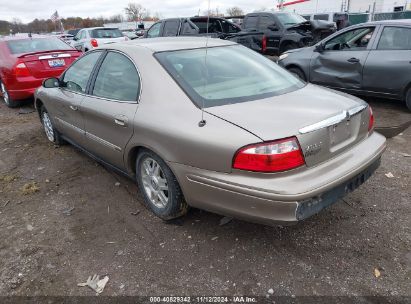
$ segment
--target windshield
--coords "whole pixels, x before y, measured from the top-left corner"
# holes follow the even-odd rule
[[[261,99],[286,93],[302,88],[305,84],[270,60],[246,47],[238,46],[231,46],[208,48],[207,56],[205,60],[206,48],[155,53],[155,56],[198,107],[210,107]]]
[[[276,15],[280,21],[283,26],[288,27],[307,21],[306,19],[299,15],[294,13],[278,13]]]
[[[118,38],[123,36],[123,35],[119,29],[95,29],[91,31],[91,37],[94,38]]]
[[[48,38],[37,38],[23,39],[13,40],[7,41],[8,46],[12,54],[22,54],[29,53],[46,51],[63,50],[68,50],[73,49],[67,44],[60,39],[53,37]]]

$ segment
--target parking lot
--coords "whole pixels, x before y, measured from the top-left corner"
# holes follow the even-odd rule
[[[90,289],[76,286],[92,274],[108,275],[110,279],[102,295],[267,295],[269,291],[274,295],[385,296],[411,296],[411,186],[411,128],[388,140],[388,148],[376,173],[366,184],[337,204],[304,222],[288,227],[269,227],[235,220],[220,226],[221,216],[192,208],[186,217],[166,224],[143,207],[141,196],[133,182],[105,168],[70,145],[54,147],[45,137],[36,113],[19,114],[19,109],[9,109],[2,103],[0,107],[0,209],[0,295],[94,295]],[[398,125],[411,119],[411,115],[404,105],[396,102],[370,100],[376,115],[377,127]]]

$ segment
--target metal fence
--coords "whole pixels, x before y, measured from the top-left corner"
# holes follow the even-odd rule
[[[401,12],[397,12],[383,13],[375,13],[372,19],[374,21],[388,20],[403,19],[411,19],[411,11],[405,11]]]
[[[349,14],[349,21],[351,25],[359,24],[360,23],[364,23],[369,21],[370,14],[366,13],[360,13],[356,14]]]

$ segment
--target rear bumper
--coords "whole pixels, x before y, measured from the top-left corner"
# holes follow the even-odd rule
[[[188,204],[192,206],[220,214],[269,225],[282,224],[291,224],[307,218],[338,201],[345,195],[358,187],[368,179],[379,165],[381,156],[386,146],[384,137],[374,131],[372,135],[349,150],[328,161],[314,167],[277,174],[261,174],[234,170],[230,173],[225,173],[209,171],[174,163],[168,163],[179,181]]]
[[[20,100],[27,99],[33,97],[33,95],[36,89],[41,86],[44,79],[40,79],[32,77],[25,77],[17,80],[13,82],[6,83],[6,85],[9,95],[12,100]]]

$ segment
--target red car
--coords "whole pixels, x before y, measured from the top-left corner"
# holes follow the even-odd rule
[[[8,107],[15,107],[19,105],[21,101],[32,97],[34,92],[42,83],[44,79],[52,77],[58,77],[75,59],[79,57],[82,53],[67,44],[58,38],[50,36],[22,37],[16,37],[0,38],[0,94]]]

